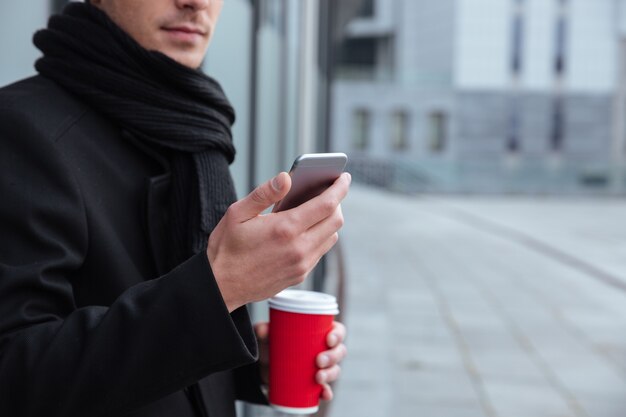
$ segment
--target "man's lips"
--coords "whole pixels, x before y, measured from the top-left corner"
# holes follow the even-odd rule
[[[194,41],[201,37],[206,37],[206,32],[200,28],[191,26],[186,26],[183,25],[179,26],[169,26],[161,28],[171,36],[181,41]]]
[[[169,31],[178,31],[186,33],[193,33],[201,35],[205,35],[205,31],[200,28],[195,27],[191,26],[186,26],[182,25],[180,26],[171,26],[165,27],[162,29]]]

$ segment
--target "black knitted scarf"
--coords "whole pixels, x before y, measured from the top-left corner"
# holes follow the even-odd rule
[[[173,262],[180,262],[192,254],[206,249],[207,237],[222,216],[225,210],[236,198],[228,166],[234,159],[235,151],[232,143],[231,128],[235,118],[234,111],[218,83],[200,71],[183,66],[159,52],[146,50],[121,29],[103,12],[90,4],[70,3],[61,14],[51,17],[47,28],[35,33],[34,43],[44,54],[36,63],[37,72],[51,79],[106,116],[121,128],[129,140],[139,140],[149,147],[165,151],[170,157],[172,176],[170,215],[172,234]]]

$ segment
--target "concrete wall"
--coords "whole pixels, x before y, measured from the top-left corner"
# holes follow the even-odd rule
[[[428,0],[402,0],[395,2],[398,22],[395,38],[396,42],[397,70],[397,81],[408,87],[412,86],[431,89],[451,88],[454,64],[455,8],[455,0],[439,0],[435,2]]]
[[[435,111],[443,111],[449,114],[453,112],[453,97],[451,92],[420,90],[413,89],[393,88],[385,84],[370,85],[358,83],[349,83],[345,82],[336,84],[333,94],[334,115],[331,129],[333,140],[333,150],[346,152],[353,155],[370,156],[403,160],[426,159],[434,158],[438,159],[447,158],[452,155],[452,148],[448,148],[443,153],[433,152],[429,146],[429,131],[428,116]],[[364,150],[355,149],[352,143],[352,118],[355,111],[362,108],[371,110],[371,119],[370,146]],[[392,114],[397,111],[404,111],[409,116],[408,125],[408,147],[403,150],[394,149],[391,140],[391,120]]]
[[[616,70],[617,66],[616,55],[616,28],[614,22],[616,9],[614,0],[571,0],[571,30],[568,53],[569,59],[566,75],[566,81],[568,89],[573,92],[582,93],[602,92],[609,93],[613,91],[616,85]]]
[[[526,0],[526,6],[524,12],[525,19],[522,72],[520,76],[522,89],[534,91],[543,91],[553,89],[555,77],[554,67],[555,55],[555,38],[557,14],[558,10],[556,0]]]
[[[514,2],[498,0],[458,0],[455,44],[456,55],[455,78],[457,87],[463,89],[507,89],[510,84],[511,26]],[[615,0],[570,0],[566,8],[567,26],[565,86],[568,90],[580,93],[607,93],[615,87],[616,79],[615,43],[617,30],[614,21],[617,9]],[[552,89],[553,84],[556,19],[558,10],[556,0],[526,0],[523,4],[524,15],[523,66],[520,82],[522,88],[534,90]]]
[[[460,89],[504,89],[509,86],[510,78],[509,62],[510,50],[510,41],[511,1],[495,0],[457,0],[455,43],[455,68],[454,85]]]
[[[456,123],[457,159],[462,160],[488,160],[494,157],[502,159],[505,154],[505,145],[508,132],[507,122],[512,99],[502,94],[485,91],[485,92],[465,92],[457,94]],[[611,139],[612,97],[607,95],[591,94],[573,94],[564,97],[565,135],[562,152],[564,159],[582,161],[599,162],[608,161]],[[550,157],[550,136],[552,128],[552,110],[553,96],[539,93],[523,93],[516,97],[520,119],[520,159],[546,159]]]

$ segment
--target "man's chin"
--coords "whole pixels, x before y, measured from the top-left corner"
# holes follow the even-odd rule
[[[204,58],[204,54],[200,55],[201,54],[179,53],[181,52],[175,53],[168,53],[164,52],[164,54],[180,64],[187,67],[194,69],[199,69],[202,65]]]

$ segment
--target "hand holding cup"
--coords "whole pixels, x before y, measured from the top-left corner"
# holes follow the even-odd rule
[[[334,321],[333,326],[326,339],[327,349],[318,355],[316,362],[318,369],[315,379],[323,388],[321,399],[325,401],[329,401],[333,399],[334,393],[330,384],[338,380],[341,373],[340,363],[347,355],[347,348],[344,343],[347,331],[345,325],[340,322]],[[255,331],[259,346],[261,377],[264,384],[269,385],[269,322],[260,322],[255,324]]]
[[[342,342],[345,334],[345,327],[334,323],[333,318],[338,312],[336,300],[333,296],[317,292],[297,290],[285,290],[270,299],[270,327],[263,325],[257,326],[257,333],[261,330],[261,359],[261,364],[270,364],[265,369],[269,370],[265,376],[269,381],[269,402],[278,411],[293,414],[313,414],[319,409],[319,399],[331,400],[333,394],[328,384],[338,378],[340,370],[337,363],[346,355],[346,349]],[[269,348],[265,344],[269,339]]]

